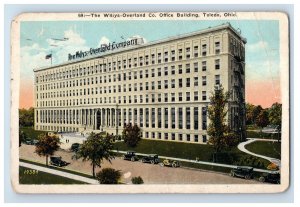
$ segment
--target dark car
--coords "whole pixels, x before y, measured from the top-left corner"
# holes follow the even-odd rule
[[[253,178],[253,167],[243,166],[238,166],[238,167],[231,170],[230,175],[233,177],[239,177],[247,179],[249,179]]]
[[[129,160],[133,161],[133,162],[138,160],[138,158],[135,153],[134,151],[128,151],[127,153],[123,155],[123,159],[125,160]]]
[[[160,163],[160,166],[164,167],[163,166],[173,167],[176,168],[176,167],[180,167],[180,165],[178,161],[168,159],[164,159],[163,162]]]
[[[157,164],[159,163],[159,159],[157,154],[153,154],[143,157],[141,161],[143,162],[141,163],[146,163]]]
[[[268,182],[273,183],[280,184],[280,173],[278,172],[271,172],[269,173],[263,173],[261,177],[259,177],[259,181],[262,182]]]
[[[66,162],[62,160],[62,157],[55,156],[51,156],[50,159],[50,164],[55,166],[59,166],[60,167],[68,165],[69,163]]]
[[[76,152],[79,150],[80,146],[80,144],[78,143],[73,143],[71,146],[71,151]]]
[[[38,140],[34,140],[28,139],[29,140],[25,140],[25,144],[30,145],[36,145],[38,142]]]

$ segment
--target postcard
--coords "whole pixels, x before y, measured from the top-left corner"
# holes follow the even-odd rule
[[[289,187],[289,41],[289,20],[286,14],[278,12],[200,12],[191,12],[59,13],[24,13],[16,16],[11,25],[11,180],[14,190],[19,193],[233,193],[281,193]]]

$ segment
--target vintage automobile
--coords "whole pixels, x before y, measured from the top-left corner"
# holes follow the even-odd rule
[[[70,163],[66,163],[68,162],[62,160],[62,157],[55,156],[51,156],[50,159],[50,164],[55,166],[59,166],[60,167],[68,165]]]
[[[235,177],[239,177],[247,179],[249,179],[253,178],[253,167],[243,166],[238,166],[238,167],[231,170],[230,175],[230,176]]]
[[[280,184],[280,173],[278,172],[271,172],[269,173],[263,173],[261,177],[259,177],[259,181],[262,182],[267,182],[271,183]]]
[[[131,160],[133,162],[138,160],[138,158],[135,153],[134,151],[129,151],[125,154],[124,154],[122,158],[125,160]]]
[[[34,140],[29,139],[25,140],[25,144],[30,145],[36,145],[38,142],[38,140]]]
[[[157,164],[159,163],[159,159],[157,154],[151,154],[147,156],[146,156],[141,159],[142,163],[146,163]]]
[[[70,149],[72,150],[70,151],[77,152],[79,150],[80,144],[78,143],[74,143],[72,144]]]
[[[172,167],[177,168],[175,167],[180,167],[180,165],[178,161],[168,159],[164,159],[160,164],[160,166],[163,166],[161,167],[165,166]]]

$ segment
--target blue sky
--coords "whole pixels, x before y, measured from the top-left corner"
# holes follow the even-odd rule
[[[79,50],[89,50],[90,47],[95,48],[99,46],[100,42],[117,42],[122,41],[121,36],[125,39],[135,36],[141,36],[149,42],[169,37],[187,33],[219,25],[226,22],[230,22],[233,27],[241,30],[243,36],[247,39],[246,50],[246,85],[252,81],[261,80],[259,81],[267,80],[272,81],[273,85],[279,83],[279,65],[280,61],[279,50],[279,21],[264,20],[237,20],[231,21],[205,20],[194,20],[168,21],[164,20],[148,21],[138,20],[140,21],[41,21],[21,22],[21,79],[33,80],[33,69],[39,67],[46,66],[50,66],[50,60],[45,60],[46,55],[53,51],[53,64],[60,63],[66,61],[68,53],[73,53]],[[63,38],[68,37],[68,41],[55,41],[50,38]],[[55,47],[50,45],[57,45]]]

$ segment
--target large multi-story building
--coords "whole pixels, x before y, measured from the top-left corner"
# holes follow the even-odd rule
[[[245,128],[245,46],[246,40],[228,23],[222,25],[149,43],[132,45],[78,59],[74,56],[69,56],[72,60],[60,64],[34,70],[35,76],[34,96],[35,110],[35,129],[50,131],[104,131],[114,134],[121,134],[124,124],[129,123],[134,123],[141,127],[144,139],[153,139],[199,143],[204,143],[208,141],[207,128],[209,122],[207,114],[207,107],[210,101],[209,96],[221,84],[225,90],[231,93],[227,117],[228,125],[239,132],[243,139]]]

